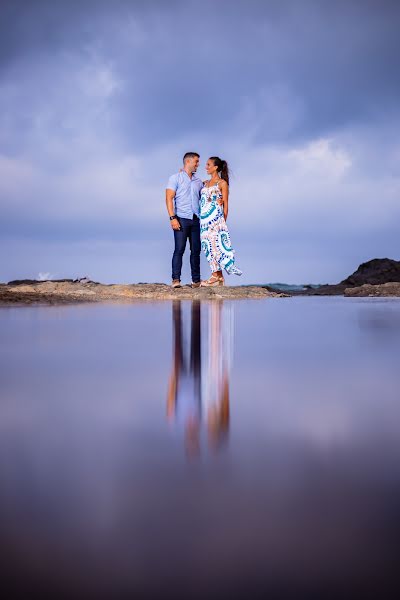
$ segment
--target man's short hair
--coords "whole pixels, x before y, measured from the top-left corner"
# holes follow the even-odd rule
[[[186,160],[190,158],[194,158],[196,157],[200,158],[200,155],[198,153],[194,152],[186,152],[183,158],[183,162],[184,164]]]

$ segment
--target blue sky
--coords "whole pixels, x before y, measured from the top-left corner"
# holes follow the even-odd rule
[[[400,79],[398,75],[400,4],[392,1],[298,1],[174,2],[96,1],[4,0],[0,9],[0,281],[28,277],[75,277],[87,275],[101,282],[169,281],[173,241],[165,207],[165,186],[169,175],[179,169],[183,152],[194,150],[201,154],[200,176],[205,177],[204,164],[208,156],[217,154],[228,161],[233,172],[229,224],[243,277],[230,283],[271,282],[339,282],[363,261],[385,256],[399,260],[400,186]],[[184,278],[189,279],[188,254],[185,258]],[[202,257],[202,275],[208,276],[208,265]]]

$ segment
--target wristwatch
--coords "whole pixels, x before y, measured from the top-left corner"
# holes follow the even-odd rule
[[[169,217],[170,221],[175,220],[173,219],[177,219],[177,216],[175,215],[173,215]]]

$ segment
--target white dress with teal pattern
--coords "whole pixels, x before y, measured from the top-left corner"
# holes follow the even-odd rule
[[[207,187],[206,185],[201,189],[200,208],[200,219],[201,245],[208,261],[212,272],[214,272],[225,269],[228,274],[242,275],[242,271],[235,266],[235,252],[232,247],[229,233],[223,212],[223,207],[217,201],[223,196],[218,184]]]

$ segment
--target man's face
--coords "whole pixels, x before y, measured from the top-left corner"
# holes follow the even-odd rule
[[[200,160],[199,157],[194,157],[192,158],[188,158],[186,164],[189,171],[193,173],[197,171],[199,164]]]

